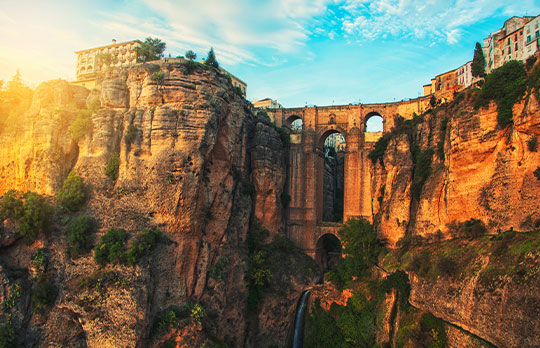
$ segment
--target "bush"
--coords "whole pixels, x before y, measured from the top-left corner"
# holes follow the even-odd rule
[[[79,110],[77,116],[72,123],[69,128],[69,132],[71,133],[73,139],[76,141],[89,134],[91,134],[93,127],[91,116],[91,110]]]
[[[5,193],[0,201],[0,220],[10,219],[15,221],[19,219],[24,214],[23,205],[23,194],[19,191],[14,190],[10,190]]]
[[[224,273],[226,267],[229,263],[230,262],[228,258],[226,257],[222,257],[212,266],[210,267],[209,272],[210,277],[214,279],[219,282],[223,279],[223,271]]]
[[[18,220],[19,233],[29,242],[35,240],[40,232],[47,232],[50,226],[52,216],[54,212],[52,208],[44,197],[32,192],[26,192],[23,196],[24,201],[23,206],[23,211],[22,215]]]
[[[159,85],[162,85],[164,82],[164,73],[160,71],[159,72],[155,72],[150,76],[151,80]]]
[[[538,139],[536,136],[532,136],[532,137],[528,139],[527,143],[527,147],[530,152],[536,152],[538,147]]]
[[[404,272],[400,270],[393,273],[384,278],[380,284],[378,288],[378,294],[380,298],[385,294],[391,289],[394,289],[398,291],[398,300],[399,308],[403,310],[407,309],[411,288],[408,275]]]
[[[372,160],[373,164],[377,164],[376,163],[378,160],[383,167],[384,165],[383,159],[384,155],[384,154],[390,141],[390,134],[386,134],[379,138],[375,145],[373,150],[369,153],[368,157]]]
[[[206,314],[203,308],[200,304],[196,304],[192,307],[190,316],[196,324],[200,325],[202,324],[202,320],[206,315]]]
[[[430,255],[427,251],[423,251],[418,254],[414,255],[407,269],[418,274],[419,276],[426,277],[428,274],[431,267]]]
[[[286,129],[279,127],[274,124],[272,124],[273,128],[277,131],[280,136],[280,139],[282,143],[283,147],[288,147],[290,144],[290,135]]]
[[[135,141],[139,132],[138,128],[132,124],[130,124],[127,128],[126,132],[124,136],[124,140],[126,145],[127,150],[129,151],[133,142]]]
[[[533,172],[534,176],[538,179],[536,180],[540,180],[540,166],[538,167],[537,167],[535,171]]]
[[[94,226],[94,221],[92,218],[85,216],[78,216],[68,225],[67,230],[67,241],[72,251],[77,254],[81,253],[85,253],[91,250],[91,233]]]
[[[412,183],[411,188],[411,195],[416,201],[420,201],[423,186],[425,182],[431,173],[431,166],[433,153],[432,149],[421,150],[419,146],[413,143],[412,148],[413,156],[415,164],[414,170],[414,174]]]
[[[143,232],[136,236],[134,241],[131,244],[129,249],[127,253],[127,263],[130,265],[134,265],[143,257],[151,252],[162,239],[163,235],[161,231],[157,229],[153,229],[151,230],[147,230]]]
[[[70,211],[77,211],[84,204],[86,197],[85,189],[82,178],[78,176],[73,172],[71,172],[66,180],[65,180],[61,189],[57,194],[57,198],[60,205]]]
[[[461,224],[459,229],[459,233],[461,237],[471,239],[471,240],[479,237],[487,232],[487,230],[484,224],[481,220],[472,218],[466,221]]]
[[[190,303],[188,303],[181,306],[182,307],[173,305],[158,313],[154,319],[150,332],[150,337],[157,337],[161,336],[169,331],[172,326],[177,324],[180,320],[186,318],[190,315],[192,306]]]
[[[439,348],[444,348],[448,346],[448,341],[444,324],[442,320],[435,317],[430,313],[426,313],[422,315],[420,322],[420,332],[417,338],[422,347]]]
[[[526,74],[523,63],[513,60],[505,64],[501,67],[488,74],[483,85],[476,103],[476,107],[483,107],[488,106],[490,101],[494,100],[497,104],[497,109],[498,113],[497,120],[500,127],[505,127],[513,122],[513,107],[525,94],[527,85]]]
[[[108,160],[106,164],[105,173],[112,181],[116,181],[118,177],[119,172],[120,156],[118,152],[114,152]]]
[[[109,229],[100,239],[99,243],[96,247],[94,253],[94,259],[97,264],[101,266],[110,263],[116,264],[125,262],[125,248],[127,237],[127,232],[122,229]]]
[[[44,276],[41,276],[37,283],[35,288],[32,294],[32,301],[34,305],[34,310],[37,312],[41,312],[47,307],[53,305],[56,299],[57,295],[57,290],[52,280],[48,279]]]
[[[526,60],[525,65],[525,67],[527,71],[530,71],[534,66],[536,62],[537,58],[536,56],[531,56]]]

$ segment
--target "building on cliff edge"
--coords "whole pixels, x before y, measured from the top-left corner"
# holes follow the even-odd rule
[[[273,109],[277,109],[282,108],[282,105],[277,102],[277,100],[274,100],[270,98],[263,98],[265,99],[258,100],[253,102],[253,106],[256,108],[263,109],[269,109],[267,108]]]
[[[76,73],[76,80],[72,84],[83,86],[92,89],[95,85],[98,73],[110,67],[125,67],[137,63],[137,58],[136,49],[142,42],[138,40],[134,40],[120,43],[113,39],[111,44],[104,46],[76,51],[77,56]]]

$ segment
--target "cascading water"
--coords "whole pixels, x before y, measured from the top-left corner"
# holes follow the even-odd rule
[[[311,291],[307,290],[302,293],[300,301],[297,308],[294,325],[294,332],[293,339],[292,348],[303,348],[303,339],[304,323],[305,311],[307,306],[307,302],[309,297],[310,292]]]

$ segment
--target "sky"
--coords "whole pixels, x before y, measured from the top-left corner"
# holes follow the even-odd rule
[[[60,78],[70,81],[75,79],[76,51],[109,44],[113,38],[120,42],[157,36],[167,44],[166,55],[178,56],[190,49],[197,53],[199,59],[205,57],[212,46],[220,65],[247,83],[247,98],[251,101],[268,97],[275,99],[285,107],[387,102],[420,96],[432,77],[456,68],[472,59],[475,44],[503,25],[504,21],[512,16],[540,15],[540,0],[228,0],[118,0],[70,1],[0,0],[0,80],[8,81],[19,68],[23,80],[33,87],[44,81]]]

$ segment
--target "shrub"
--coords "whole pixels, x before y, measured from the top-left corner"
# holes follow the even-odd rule
[[[95,290],[101,296],[105,295],[108,287],[112,286],[116,288],[127,288],[131,284],[131,280],[126,277],[122,277],[119,272],[114,271],[110,270],[109,271],[97,270],[91,275],[80,280],[80,285],[82,289],[84,287]]]
[[[91,110],[79,110],[76,117],[70,126],[69,129],[73,139],[76,141],[89,134],[91,134],[93,127],[91,116]]]
[[[151,230],[147,230],[143,232],[136,236],[134,241],[131,244],[129,249],[127,253],[127,263],[131,265],[135,265],[142,257],[149,254],[155,247],[159,241],[161,241],[163,236],[161,231],[157,229],[153,229]]]
[[[160,71],[159,72],[155,72],[150,76],[151,80],[159,85],[162,85],[164,82],[164,73]]]
[[[40,232],[47,232],[51,222],[51,217],[53,213],[53,209],[44,197],[32,192],[26,192],[23,196],[24,201],[23,206],[23,211],[22,215],[18,220],[19,233],[29,242],[35,240]]]
[[[71,172],[66,180],[65,180],[61,189],[57,194],[57,198],[60,205],[70,211],[76,211],[84,204],[86,196],[84,184],[82,178],[78,176],[73,172]]]
[[[34,252],[32,256],[32,263],[34,267],[39,273],[43,273],[45,270],[47,262],[47,249],[43,248],[39,248],[34,251]]]
[[[374,148],[369,154],[368,156],[372,161],[375,165],[378,160],[382,166],[384,166],[383,157],[388,145],[390,140],[390,136],[389,134],[385,134],[380,138],[378,140],[375,144]]]
[[[41,276],[37,283],[35,288],[32,294],[32,301],[34,305],[34,310],[37,312],[41,312],[47,307],[51,306],[55,302],[57,295],[57,290],[52,280],[48,279],[44,276]]]
[[[490,101],[494,100],[497,104],[497,109],[498,113],[497,120],[500,127],[505,127],[513,122],[513,107],[524,95],[526,91],[526,74],[523,63],[513,60],[505,64],[501,67],[488,74],[483,85],[476,103],[476,107],[484,107],[488,105]]]
[[[540,166],[538,167],[537,167],[535,171],[533,172],[534,176],[538,179],[536,180],[540,180]]]
[[[411,288],[408,275],[404,272],[400,270],[393,273],[384,278],[380,284],[378,288],[378,293],[379,297],[387,293],[390,289],[394,289],[398,291],[398,300],[399,308],[406,311],[410,294]]]
[[[459,233],[463,238],[474,239],[479,237],[487,232],[487,230],[484,224],[481,220],[472,218],[466,221],[461,224],[459,229]]]
[[[239,96],[242,97],[243,97],[243,93],[242,89],[238,86],[233,86],[234,93]]]
[[[247,196],[251,196],[255,191],[255,187],[254,186],[250,181],[246,179],[242,179],[241,181],[242,189],[242,193]]]
[[[453,276],[457,273],[458,269],[458,264],[453,258],[448,256],[443,255],[442,254],[437,261],[437,270],[443,275],[449,277]]]
[[[10,219],[15,221],[19,219],[24,214],[23,205],[23,196],[22,192],[14,190],[10,190],[5,193],[0,201],[0,220]]]
[[[72,251],[77,254],[80,253],[84,253],[90,251],[91,247],[91,233],[94,226],[94,220],[87,216],[78,216],[68,225],[67,230],[67,241]]]
[[[127,232],[122,229],[109,229],[100,239],[100,241],[96,247],[94,253],[94,258],[95,262],[99,265],[103,265],[109,263],[117,264],[118,263],[123,263],[125,259],[125,248],[127,236]]]
[[[423,251],[414,255],[410,263],[407,268],[408,270],[416,273],[420,276],[425,277],[427,276],[431,267],[430,255],[427,251]]]
[[[528,71],[532,69],[536,62],[537,58],[536,56],[531,56],[526,60],[525,65],[525,67]]]
[[[439,348],[443,348],[448,346],[448,341],[444,324],[442,320],[435,317],[430,313],[426,313],[422,315],[420,322],[420,332],[417,338],[422,347]]]
[[[168,332],[172,326],[177,324],[179,320],[186,318],[190,315],[192,306],[190,303],[188,303],[181,306],[182,307],[173,305],[158,313],[154,319],[150,332],[150,337],[158,337]]]
[[[219,282],[223,279],[223,273],[226,267],[229,263],[230,262],[228,258],[226,257],[221,257],[214,265],[210,267],[209,272],[210,277],[214,279]]]
[[[108,160],[106,164],[105,173],[112,181],[116,181],[118,177],[119,172],[120,156],[118,152],[114,152]]]
[[[530,152],[536,152],[538,147],[538,139],[536,136],[532,136],[532,137],[528,139],[527,143],[527,147]]]
[[[138,128],[132,124],[130,124],[127,128],[126,132],[124,136],[124,140],[126,145],[127,150],[129,151],[133,142],[135,141],[139,132]]]
[[[200,325],[202,324],[202,320],[206,315],[206,314],[203,308],[200,304],[196,304],[192,307],[190,316],[196,324]]]
[[[280,137],[281,142],[284,147],[288,147],[290,144],[290,135],[287,131],[286,129],[279,127],[274,124],[272,124],[273,128],[277,131]]]

